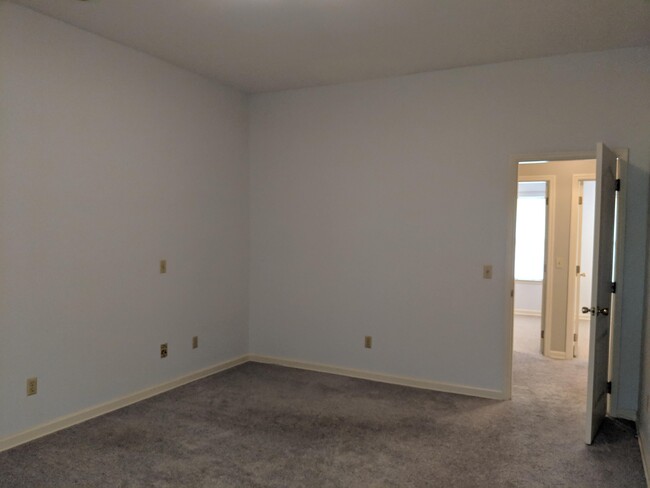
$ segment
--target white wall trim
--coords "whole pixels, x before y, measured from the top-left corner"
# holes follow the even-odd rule
[[[571,199],[570,208],[569,253],[568,279],[566,321],[566,328],[565,349],[570,356],[573,357],[574,347],[579,351],[576,347],[580,344],[573,341],[574,336],[579,333],[578,327],[580,318],[579,306],[580,292],[580,282],[579,275],[573,271],[581,262],[582,249],[583,245],[582,240],[583,218],[583,206],[579,203],[579,199],[583,197],[583,183],[586,181],[596,181],[596,174],[592,173],[577,173],[572,175]]]
[[[569,359],[573,359],[572,354],[569,358],[567,355],[564,351],[557,351],[549,350],[547,356],[548,357],[552,359],[557,359],[562,360]]]
[[[625,258],[624,252],[625,240],[627,186],[628,188],[627,170],[628,150],[615,150],[618,157],[617,178],[621,179],[621,189],[617,196],[618,206],[618,225],[616,229],[616,257],[614,273],[617,291],[613,296],[613,319],[610,327],[611,333],[611,339],[609,369],[609,376],[612,380],[612,390],[609,405],[611,416],[622,417],[625,409],[619,408],[621,363],[621,358],[624,354],[621,343],[623,316],[624,311],[623,306],[624,280],[623,273]]]
[[[530,316],[541,317],[541,312],[540,310],[520,309],[515,309],[514,312],[515,315]]]
[[[293,368],[332,374],[410,387],[464,395],[499,400],[508,399],[503,391],[468,386],[434,381],[418,378],[406,377],[336,366],[278,357],[250,354],[249,360],[255,362],[278,365]]]
[[[97,417],[201,379],[251,361],[325,373],[333,374],[404,386],[458,394],[500,400],[506,399],[504,392],[501,391],[399,376],[282,358],[252,354],[247,354],[177,378],[167,382],[67,415],[10,436],[0,439],[0,452],[7,450]]]
[[[632,421],[636,422],[637,420],[637,412],[636,410],[626,409],[617,409],[616,411],[616,415],[611,414],[614,417]]]
[[[105,414],[179,387],[186,384],[242,364],[248,361],[248,356],[244,355],[227,361],[219,363],[207,368],[190,373],[172,380],[107,402],[102,404],[87,408],[34,427],[22,432],[0,439],[0,452],[17,446]]]

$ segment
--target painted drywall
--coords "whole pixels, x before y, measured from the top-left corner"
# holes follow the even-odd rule
[[[515,283],[514,310],[515,314],[534,315],[541,315],[542,303],[542,282],[532,281],[521,281],[517,280]]]
[[[569,273],[576,270],[569,270],[570,262],[571,204],[573,188],[573,175],[578,174],[586,174],[595,175],[596,171],[595,159],[583,161],[562,161],[539,164],[530,164],[520,165],[518,171],[519,177],[537,177],[550,176],[554,177],[554,187],[551,185],[549,201],[555,206],[555,213],[552,233],[553,237],[552,262],[546,264],[552,266],[552,281],[549,287],[552,304],[551,313],[546,322],[546,331],[550,336],[550,354],[562,354],[567,355],[567,346],[572,356],[572,345],[567,345],[567,312],[569,277]],[[569,324],[572,329],[574,324]]]
[[[246,164],[247,126],[246,100],[242,95],[153,58],[17,6],[2,2],[0,6],[0,439],[33,426],[173,379],[247,352],[248,173]],[[26,398],[25,381],[30,376],[38,376],[39,394]],[[169,343],[169,358],[159,359],[159,344]],[[167,259],[168,274],[159,274],[159,259]],[[191,350],[191,337],[199,335],[199,349]]]
[[[596,142],[630,149],[623,329],[619,402],[626,408],[636,409],[637,403],[644,278],[637,270],[644,269],[650,150],[648,143],[650,76],[650,47],[513,62],[358,83],[252,96],[250,110],[251,221],[250,342],[255,353],[500,390],[506,383],[509,290],[506,266],[509,213],[515,189],[516,171],[512,155],[559,151],[595,151]],[[483,264],[495,266],[492,280],[482,279]],[[373,349],[363,349],[363,336],[373,335]]]

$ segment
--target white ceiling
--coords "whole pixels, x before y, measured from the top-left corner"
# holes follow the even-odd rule
[[[89,0],[15,0],[15,2],[105,37],[143,51],[247,92],[263,92],[376,78],[457,67],[577,52],[584,52],[650,44],[650,1],[646,0]]]

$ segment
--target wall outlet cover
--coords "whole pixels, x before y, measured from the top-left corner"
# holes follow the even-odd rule
[[[27,378],[26,390],[27,396],[31,396],[37,394],[37,377]]]

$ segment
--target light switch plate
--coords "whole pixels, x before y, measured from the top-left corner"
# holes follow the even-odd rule
[[[492,279],[492,265],[484,265],[483,270],[483,278],[486,279]]]

